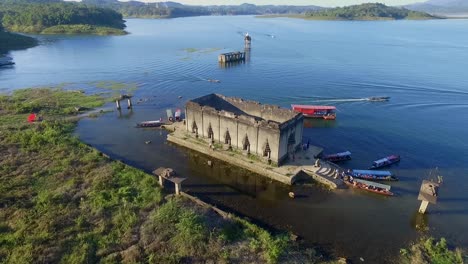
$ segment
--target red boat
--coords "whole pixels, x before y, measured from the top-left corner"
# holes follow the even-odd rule
[[[327,155],[324,156],[324,159],[328,161],[335,162],[350,160],[351,160],[351,153],[350,151],[346,151],[344,152],[343,152]]]
[[[304,105],[291,105],[294,111],[302,113],[305,117],[316,118],[322,118],[326,120],[332,120],[336,119],[336,107],[334,106],[324,106]]]
[[[380,184],[363,180],[355,179],[351,177],[346,176],[344,180],[345,184],[351,187],[378,194],[388,196],[392,196],[394,195],[390,190],[391,187],[388,185]]]

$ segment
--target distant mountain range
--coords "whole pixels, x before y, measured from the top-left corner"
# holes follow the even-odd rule
[[[154,17],[176,17],[195,16],[218,15],[254,15],[277,14],[302,14],[321,9],[321,7],[315,6],[270,5],[256,5],[252,4],[230,5],[219,5],[204,6],[186,5],[174,2],[163,2],[147,3],[135,1],[123,2],[115,0],[82,0],[82,3],[88,4],[92,4],[97,6],[111,8],[121,13],[126,17]]]
[[[468,14],[468,0],[430,0],[428,1],[404,6],[411,10],[426,12],[432,14]]]

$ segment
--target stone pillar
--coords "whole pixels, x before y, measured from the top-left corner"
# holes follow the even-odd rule
[[[131,98],[129,98],[127,99],[128,107],[126,108],[131,109],[132,107]]]
[[[121,108],[120,104],[120,100],[116,100],[116,106],[119,111]]]
[[[181,183],[175,183],[175,191],[176,195],[180,195],[181,187]]]
[[[421,204],[419,209],[419,213],[424,214],[427,209],[429,203],[430,202],[426,201],[423,200]]]
[[[165,186],[163,185],[164,183],[164,178],[163,177],[159,175],[159,183],[162,188]]]

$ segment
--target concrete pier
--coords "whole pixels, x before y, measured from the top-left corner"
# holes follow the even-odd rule
[[[438,193],[439,184],[431,181],[425,180],[423,180],[418,197],[419,198],[417,199],[422,201],[419,209],[419,213],[424,214],[426,211],[428,207],[429,203],[435,204],[437,203]]]
[[[167,168],[161,167],[153,171],[154,175],[158,176],[161,187],[164,188],[163,184],[165,179],[175,184],[175,194],[180,196],[182,187],[182,182],[186,180],[188,178],[177,176],[174,170],[170,168]]]
[[[124,94],[125,95],[120,95],[119,97],[115,99],[116,105],[116,107],[119,111],[121,108],[121,101],[126,99],[127,101],[127,108],[130,109],[132,108],[132,104],[131,99],[133,97],[132,95]]]

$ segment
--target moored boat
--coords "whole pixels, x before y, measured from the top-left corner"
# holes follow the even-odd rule
[[[295,104],[291,105],[291,106],[294,111],[302,113],[305,117],[314,118],[321,118],[327,120],[335,120],[336,118],[336,107],[334,106],[325,106],[303,105],[293,105]]]
[[[346,185],[347,185],[354,188],[378,194],[388,196],[393,196],[394,194],[390,191],[391,187],[392,186],[377,183],[364,180],[355,179],[352,177],[345,177],[344,181]]]
[[[335,162],[350,160],[351,160],[351,152],[349,151],[345,151],[343,152],[332,154],[326,155],[322,158],[328,161]]]
[[[138,128],[151,127],[161,127],[159,126],[164,125],[164,121],[163,123],[162,120],[156,120],[152,121],[147,121],[141,122],[136,125]]]
[[[367,100],[373,102],[378,102],[387,101],[391,98],[387,96],[377,96],[375,97],[368,97]]]
[[[6,56],[2,57],[0,55],[0,66],[5,66],[12,65],[16,64],[11,60],[14,60],[10,57]]]
[[[387,166],[391,165],[400,161],[400,156],[398,155],[391,155],[384,158],[374,161],[372,165],[369,169],[376,169]]]
[[[358,178],[368,180],[373,180],[392,181],[396,181],[399,179],[393,175],[390,171],[385,171],[365,170],[351,170],[346,173],[346,175],[351,176],[355,178]]]
[[[179,109],[178,108],[175,112],[175,121],[180,121],[181,117],[181,110]]]

